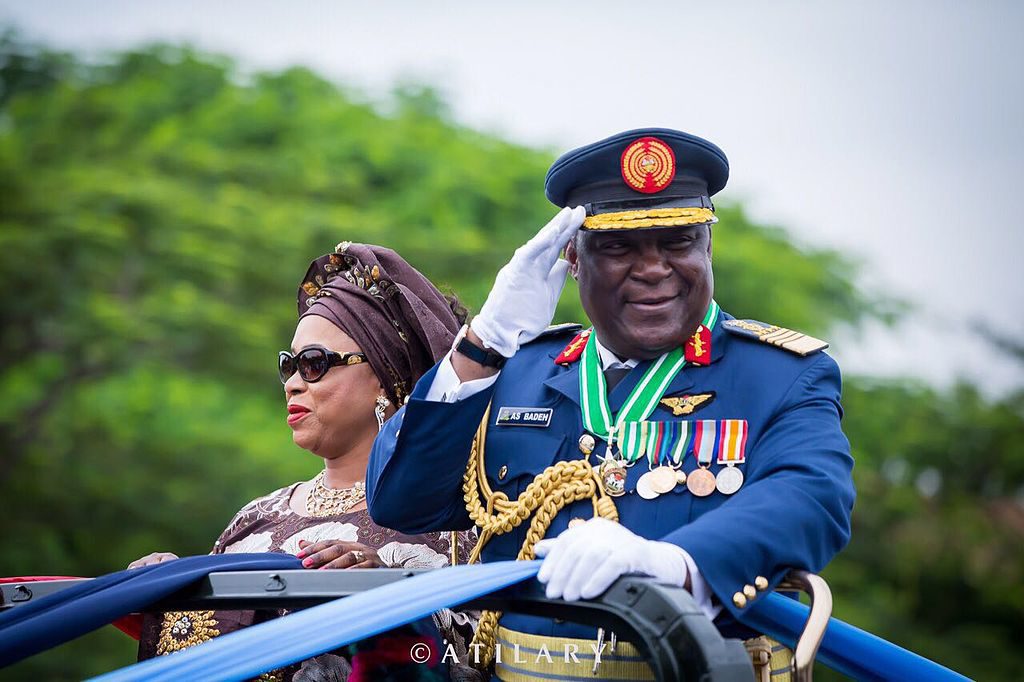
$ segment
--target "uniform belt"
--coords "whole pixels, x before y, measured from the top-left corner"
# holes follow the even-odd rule
[[[643,654],[629,642],[617,642],[614,653],[610,653],[608,643],[601,649],[600,664],[595,675],[593,671],[597,643],[596,639],[586,639],[540,636],[516,631],[500,626],[497,630],[497,646],[495,662],[495,671],[497,678],[505,682],[518,682],[586,680],[654,680],[654,676]]]
[[[496,677],[504,682],[576,682],[586,682],[608,680],[634,681],[656,679],[644,656],[632,643],[617,641],[614,652],[610,652],[607,640],[601,650],[600,664],[594,674],[595,650],[598,645],[596,640],[534,635],[498,626],[495,668]],[[792,651],[769,637],[763,636],[745,641],[755,669],[755,679],[759,682],[789,682]]]

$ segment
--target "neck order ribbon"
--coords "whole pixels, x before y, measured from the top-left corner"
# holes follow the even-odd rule
[[[614,419],[608,403],[605,379],[595,344],[588,343],[583,351],[580,378],[581,409],[584,428],[609,443],[609,449],[614,445],[615,435],[621,425],[627,422],[642,421],[652,413],[670,383],[686,364],[683,349],[677,348],[661,356],[651,364]],[[713,299],[701,324],[711,331],[715,327],[720,308]]]

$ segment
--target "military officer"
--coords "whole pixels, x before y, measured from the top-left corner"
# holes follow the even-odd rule
[[[457,338],[449,355],[419,381],[406,407],[385,425],[374,446],[367,478],[369,511],[377,523],[411,533],[479,526],[482,560],[545,557],[539,575],[549,596],[572,600],[600,595],[620,574],[640,572],[688,589],[725,636],[753,637],[741,617],[793,567],[819,571],[848,541],[854,496],[849,445],[841,430],[840,373],[821,341],[775,325],[731,316],[715,303],[712,264],[713,195],[726,185],[729,163],[720,148],[699,137],[669,129],[632,130],[566,153],[548,170],[545,195],[563,210],[502,267],[481,311]],[[488,645],[560,648],[562,643],[586,644],[605,634],[583,626],[508,613],[493,629],[483,620],[479,637]],[[580,300],[593,325],[548,327],[568,273],[578,280]],[[507,654],[495,669],[501,679],[558,679],[580,673],[545,660],[511,663]],[[594,678],[643,679],[645,673],[627,645],[605,654]]]

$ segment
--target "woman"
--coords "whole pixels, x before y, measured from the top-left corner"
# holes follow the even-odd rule
[[[243,507],[216,541],[212,553],[251,552],[286,552],[296,554],[309,569],[394,567],[433,568],[449,565],[452,557],[466,558],[473,541],[466,533],[437,533],[409,536],[374,525],[366,510],[364,479],[371,446],[383,422],[403,403],[418,378],[446,353],[465,317],[465,309],[453,298],[447,299],[421,274],[389,248],[341,242],[334,251],[312,262],[298,290],[299,319],[290,349],[279,354],[279,375],[284,385],[288,421],[296,444],[324,460],[325,467],[313,480],[294,483],[255,500]],[[146,618],[140,646],[140,659],[176,651],[271,616],[248,612],[173,612]],[[348,652],[356,679],[433,679],[431,671],[405,664],[367,669],[366,662],[388,660],[378,641]],[[349,662],[345,658],[328,654],[275,674],[276,679],[347,679]],[[435,624],[462,655],[475,623],[468,615],[445,611],[434,615]],[[171,553],[155,553],[130,564],[130,568],[177,558]],[[416,637],[417,633],[406,630],[398,637]]]

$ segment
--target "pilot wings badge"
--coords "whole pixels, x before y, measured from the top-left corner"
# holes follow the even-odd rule
[[[659,403],[672,410],[674,416],[682,416],[689,415],[701,408],[705,407],[713,401],[715,396],[714,392],[706,393],[662,398]]]

